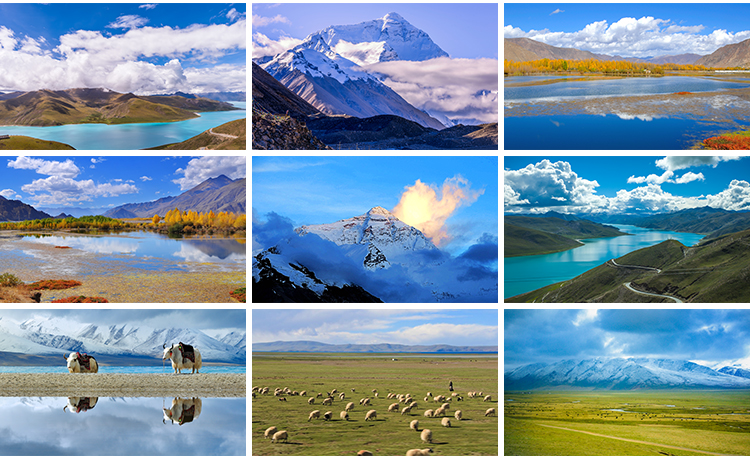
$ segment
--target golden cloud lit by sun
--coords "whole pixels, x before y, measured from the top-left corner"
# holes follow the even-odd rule
[[[472,204],[484,193],[484,189],[471,191],[469,182],[459,174],[451,178],[446,179],[440,189],[436,186],[423,183],[418,179],[413,186],[407,186],[399,202],[391,212],[402,221],[420,230],[436,245],[446,242],[450,239],[445,223],[458,207]]]

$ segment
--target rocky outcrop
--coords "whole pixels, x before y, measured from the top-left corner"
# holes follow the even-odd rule
[[[274,115],[262,112],[253,107],[252,120],[252,149],[263,150],[327,150],[331,149],[313,135],[305,124],[289,116],[283,115]]]

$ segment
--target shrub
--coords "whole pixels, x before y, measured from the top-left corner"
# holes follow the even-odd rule
[[[230,296],[241,302],[245,303],[246,301],[246,287],[242,287],[242,288],[235,289],[234,291],[230,292]]]
[[[30,284],[26,287],[32,290],[40,290],[44,289],[51,290],[57,290],[66,289],[82,285],[81,282],[73,280],[42,280]]]
[[[19,278],[14,275],[10,273],[4,273],[0,275],[0,287],[12,287],[22,285],[23,283]]]
[[[71,296],[71,297],[62,298],[62,299],[53,300],[52,303],[108,303],[107,299],[100,297]]]

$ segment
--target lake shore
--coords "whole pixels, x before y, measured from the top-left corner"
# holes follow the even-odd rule
[[[168,374],[59,374],[43,373],[39,374],[21,373],[0,374],[0,396],[5,397],[130,397],[246,397],[246,374],[174,374],[170,367],[167,367]]]

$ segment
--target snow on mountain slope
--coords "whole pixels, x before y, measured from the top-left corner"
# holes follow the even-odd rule
[[[719,372],[710,368],[687,361],[664,359],[638,358],[614,358],[610,359],[566,360],[547,365],[537,364],[523,366],[505,373],[505,384],[507,389],[529,389],[541,387],[565,386],[607,389],[631,389],[697,387],[724,387],[733,388],[750,387],[750,380],[745,378]]]

